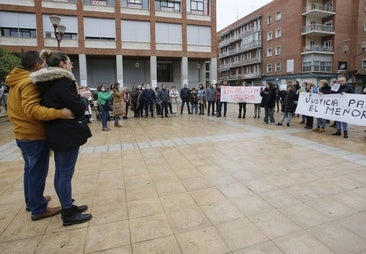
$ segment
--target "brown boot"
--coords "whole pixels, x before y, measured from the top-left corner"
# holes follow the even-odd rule
[[[123,126],[118,123],[115,123],[115,127],[119,127],[118,128]]]
[[[52,207],[47,207],[45,211],[42,214],[38,215],[33,215],[32,214],[31,219],[34,221],[50,217],[54,216],[60,213],[61,211],[61,207],[59,206],[60,207],[56,207],[50,208]]]

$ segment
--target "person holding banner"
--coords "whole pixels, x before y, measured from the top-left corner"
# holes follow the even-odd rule
[[[240,102],[238,103],[239,107],[239,110],[238,119],[240,119],[242,114],[242,110],[243,111],[243,115],[242,118],[245,119],[246,111],[246,104],[248,103],[244,102]],[[243,88],[244,87],[246,87],[246,83],[244,80],[242,83]]]
[[[288,118],[287,127],[290,127],[291,121],[294,115],[294,114],[296,107],[295,101],[299,100],[298,99],[298,95],[294,90],[293,86],[291,85],[287,85],[287,89],[286,93],[282,99],[281,112],[282,110],[283,114],[280,121],[277,124],[277,126],[282,126],[283,122],[286,117]]]
[[[264,107],[265,111],[264,124],[268,124],[270,120],[271,125],[274,125],[275,121],[274,116],[275,96],[275,92],[273,88],[273,84],[269,82],[267,82],[265,88],[260,94],[262,97],[261,106]]]
[[[323,95],[332,93],[331,92],[331,88],[326,80],[321,80],[320,79],[319,84],[318,94]],[[322,133],[325,131],[326,119],[321,118],[317,118],[317,127],[313,129],[313,131],[317,131],[321,133]]]
[[[338,80],[339,88],[335,93],[345,94],[343,93],[353,93],[353,90],[351,86],[347,83],[346,84],[346,79],[344,76],[340,76],[339,78],[338,76]],[[336,121],[337,131],[331,135],[337,136],[341,136],[341,132],[343,128],[343,130],[344,138],[348,138],[348,123],[346,122],[344,122]]]
[[[219,102],[219,108],[216,116],[219,117],[221,117],[222,107],[224,106],[223,116],[226,117],[227,111],[227,101],[221,101],[221,88],[218,90],[216,90],[217,99]],[[227,81],[223,81],[222,86],[227,86]]]

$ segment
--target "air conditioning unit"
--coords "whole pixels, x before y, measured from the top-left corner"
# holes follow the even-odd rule
[[[50,32],[46,32],[45,35],[46,38],[51,38],[52,37],[52,33]]]

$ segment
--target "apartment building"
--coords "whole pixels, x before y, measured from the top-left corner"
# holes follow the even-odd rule
[[[131,87],[143,83],[151,83],[153,88],[163,83],[180,87],[185,83],[189,83],[193,87],[199,83],[216,82],[217,74],[216,0],[64,0],[0,0],[0,47],[18,53],[25,50],[40,50],[46,47],[57,51],[57,43],[53,26],[50,21],[50,16],[55,15],[59,16],[66,29],[60,44],[61,50],[69,55],[74,65],[73,71],[77,80],[80,84],[95,87],[99,84],[109,85],[117,81],[123,86]]]
[[[264,81],[272,81],[285,84],[287,80],[298,81],[308,80],[316,83],[321,79],[326,79],[330,81],[341,73],[346,74],[348,79],[359,89],[366,83],[366,0],[273,0],[273,1],[222,30],[218,32],[219,43],[218,78],[228,80],[232,85],[239,84],[244,80],[252,84],[260,84]]]

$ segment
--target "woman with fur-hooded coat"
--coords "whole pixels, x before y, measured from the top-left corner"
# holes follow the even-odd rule
[[[74,76],[71,71],[72,69],[72,63],[67,55],[61,52],[54,52],[47,50],[43,50],[40,55],[46,62],[48,68],[40,70],[31,74],[31,79],[39,87],[41,94],[41,105],[58,109],[63,108],[68,108],[72,111],[75,118],[70,120],[60,119],[45,122],[45,127],[46,137],[51,149],[54,151],[55,171],[54,186],[62,207],[62,218],[64,226],[82,223],[88,221],[92,218],[92,214],[81,214],[89,208],[85,205],[79,206],[73,205],[72,192],[71,184],[79,151],[81,145],[84,144],[91,135],[90,129],[86,123],[81,120],[84,114],[85,106],[80,97],[77,85]]]

